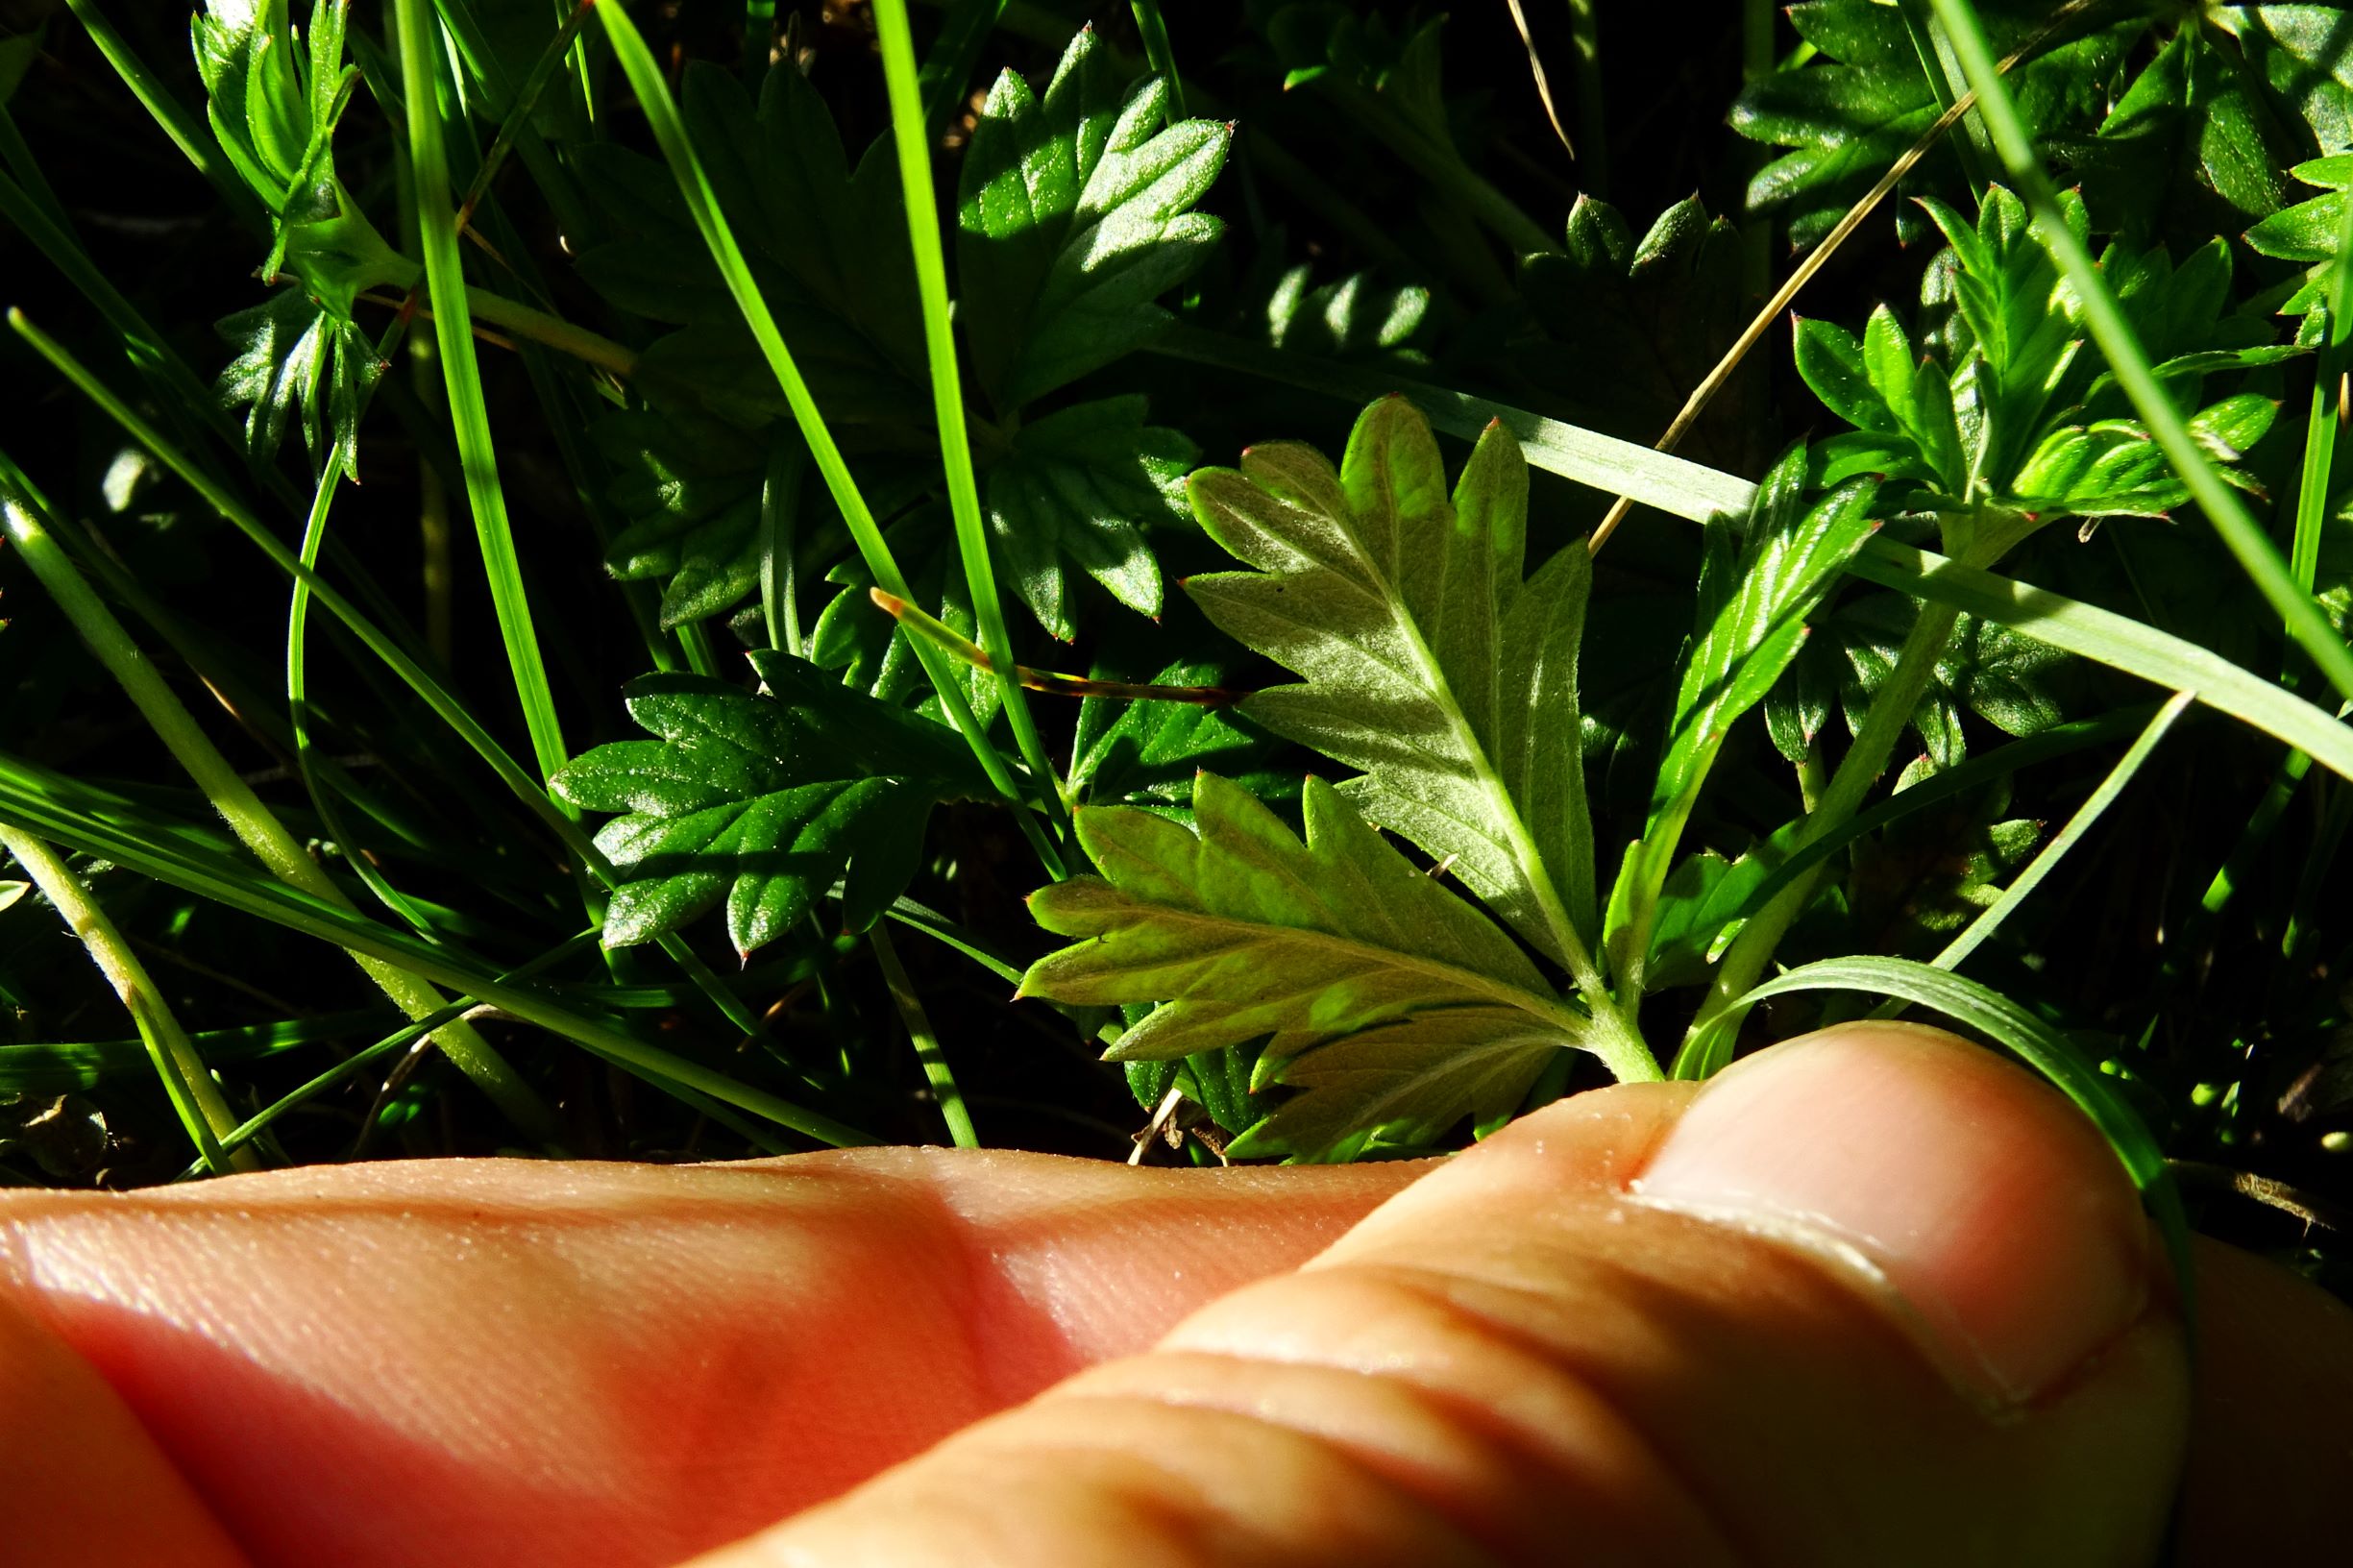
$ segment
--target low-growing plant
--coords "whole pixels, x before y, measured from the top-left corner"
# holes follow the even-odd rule
[[[1584,69],[1563,119],[1521,50],[1405,5],[1253,2],[1235,19],[965,0],[859,7],[204,0],[183,56],[91,0],[0,47],[0,184],[19,400],[0,454],[12,600],[0,837],[26,880],[0,885],[0,1171],[16,1180],[136,1182],[387,1148],[678,1156],[930,1136],[1199,1161],[1363,1159],[1451,1148],[1593,1078],[1705,1077],[1748,1041],[1916,1007],[2025,1058],[2094,1115],[2168,1226],[2264,1223],[2206,1199],[2238,1190],[2325,1219],[2344,1143],[2347,905],[2328,893],[2353,807],[2353,575],[2335,445],[2353,313],[2353,39],[2319,8],[1809,1],[1692,47],[1680,106],[1734,132],[1669,152]],[[170,266],[124,260],[118,169],[149,167],[201,209]],[[1599,46],[1634,62],[1673,46],[1603,6]],[[305,960],[324,943],[352,953],[381,1002]],[[105,139],[66,135],[72,94],[110,104]],[[139,1039],[103,1039],[110,985]]]

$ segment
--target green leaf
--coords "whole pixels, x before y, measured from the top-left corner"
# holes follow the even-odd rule
[[[892,149],[877,142],[849,173],[840,136],[821,98],[796,69],[770,70],[755,106],[731,74],[704,61],[687,68],[682,107],[685,125],[758,286],[829,421],[841,424],[926,420],[929,406],[916,290]],[[699,234],[671,174],[662,164],[606,141],[578,147],[583,188],[601,208],[615,236],[585,250],[580,275],[614,306],[679,328],[650,345],[637,361],[636,380],[671,404],[699,401],[745,425],[784,415],[788,405]]]
[[[1967,754],[1961,714],[1972,711],[2009,735],[2026,736],[2064,722],[2064,710],[2056,690],[2068,654],[2002,625],[1964,616],[1957,622],[1913,720],[1933,768],[1956,767]],[[1848,600],[1820,620],[1784,678],[1766,700],[1777,747],[1793,761],[1802,756],[1836,707],[1851,734],[1859,731],[1874,697],[1892,670],[1918,607],[1901,597],[1869,595]]]
[[[1809,509],[1803,503],[1806,456],[1802,444],[1791,449],[1767,476],[1736,551],[1726,524],[1707,526],[1693,638],[1686,648],[1666,743],[1652,792],[1644,837],[1630,853],[1605,920],[1614,969],[1637,987],[1652,936],[1654,912],[1691,811],[1734,722],[1767,696],[1806,638],[1805,617],[1846,564],[1878,527],[1871,515],[1877,486],[1863,480],[1845,485]]]
[[[1587,1021],[1553,995],[1526,954],[1486,917],[1388,845],[1328,783],[1311,778],[1303,796],[1304,842],[1244,789],[1203,772],[1192,797],[1197,834],[1148,811],[1094,807],[1077,814],[1080,840],[1103,873],[1041,889],[1030,907],[1042,927],[1079,942],[1039,960],[1023,977],[1019,993],[1078,1005],[1162,1002],[1111,1050],[1113,1060],[1168,1059],[1266,1039],[1257,1078],[1302,1089],[1250,1136],[1247,1152],[1319,1155],[1354,1132],[1400,1125],[1433,1137],[1466,1115],[1489,1115],[1513,1109],[1553,1050],[1581,1042]]]
[[[872,577],[861,561],[845,560],[826,574],[826,580],[842,585],[842,591],[824,606],[811,629],[806,654],[820,668],[839,672],[845,683],[896,708],[909,706],[944,725],[952,724],[919,659],[914,634],[871,600]],[[917,604],[969,641],[979,630],[963,577],[948,548],[931,548],[946,530],[943,507],[924,506],[894,528],[894,538],[905,553],[921,562],[908,585]],[[996,714],[1002,692],[991,672],[952,659],[947,670],[980,723],[987,724]]]
[[[1382,359],[1393,355],[1415,361],[1422,357],[1412,347],[1427,322],[1433,296],[1427,288],[1413,284],[1386,286],[1375,282],[1368,273],[1359,272],[1311,287],[1312,266],[1303,262],[1289,268],[1276,282],[1263,307],[1266,340],[1276,348],[1334,360]]]
[[[1676,417],[1692,388],[1705,379],[1747,323],[1741,239],[1730,224],[1710,214],[1695,196],[1665,208],[1639,238],[1616,208],[1581,193],[1569,213],[1563,249],[1523,256],[1518,278],[1518,297],[1537,331],[1519,333],[1509,347],[1511,367],[1580,424],[1648,444]],[[1742,372],[1727,382],[1680,446],[1685,453],[1729,469],[1752,464],[1759,388],[1756,377]]]
[[[2292,4],[2285,5],[2216,7],[2209,14],[2215,26],[2236,35],[2247,57],[2281,101],[2302,118],[2324,154],[2341,154],[2353,149],[2353,32],[2348,31],[2343,11],[2335,5]]]
[[[1145,400],[1139,394],[1081,404],[1024,424],[1016,433],[1011,453],[987,475],[987,508],[1001,560],[1020,597],[1046,630],[1066,642],[1076,634],[1066,565],[1076,564],[1129,608],[1157,618],[1163,606],[1163,576],[1143,530],[1147,524],[1185,517],[1183,479],[1199,452],[1177,430],[1144,425]]]
[[[1190,211],[1222,168],[1232,132],[1222,123],[1195,119],[1167,124],[1167,86],[1156,78],[1123,90],[1109,54],[1090,28],[1074,37],[1041,100],[1014,71],[1005,71],[988,96],[965,158],[959,194],[957,251],[960,309],[980,389],[1004,413],[1122,356],[1159,332],[1172,318],[1154,301],[1198,270],[1222,229],[1217,219]]]
[[[382,370],[373,342],[349,319],[318,306],[300,286],[279,289],[265,304],[222,319],[215,331],[239,352],[217,382],[216,394],[229,409],[245,409],[244,428],[248,453],[262,460],[276,453],[290,425],[300,427],[315,468],[333,453],[350,478],[357,479],[357,424],[368,393]]]
[[[1518,444],[1499,424],[1483,433],[1450,501],[1435,442],[1425,419],[1402,398],[1376,403],[1359,418],[1339,472],[1311,448],[1283,442],[1250,448],[1239,470],[1201,470],[1189,482],[1193,509],[1211,537],[1258,571],[1193,576],[1186,588],[1215,625],[1307,679],[1252,695],[1240,711],[1266,727],[1364,772],[1345,788],[1369,815],[1434,857],[1548,956],[1588,972],[1593,902],[1590,828],[1583,790],[1575,667],[1591,571],[1588,551],[1574,543],[1523,581],[1528,474]]]
[[[1821,961],[1793,969],[1753,988],[1725,1014],[1715,1038],[1728,1041],[1741,1018],[1757,1004],[1777,996],[1817,990],[1856,991],[1908,1000],[1978,1031],[2016,1053],[2082,1109],[2099,1129],[2145,1197],[2163,1233],[2184,1302],[2194,1301],[2188,1226],[2169,1164],[2149,1129],[2117,1092],[2107,1078],[2061,1035],[2017,1004],[1979,983],[1927,965],[1882,957],[1852,957]]]
[[[619,579],[665,581],[659,618],[666,628],[726,612],[758,587],[763,552],[759,509],[767,457],[763,438],[690,410],[646,408],[604,416],[592,427],[597,450],[605,454],[612,474],[605,492],[627,523],[606,547],[605,565]],[[769,439],[794,439],[789,432],[771,431]]]
[[[1792,149],[1758,171],[1748,188],[1750,209],[1786,208],[1793,242],[1805,247],[1822,238],[1845,211],[1936,119],[1939,107],[1900,8],[1875,0],[1814,0],[1789,7],[1786,13],[1799,35],[1820,53],[1802,69],[1771,72],[1751,85],[1733,106],[1729,123],[1744,136]],[[2106,82],[2147,21],[2134,15],[2049,47],[2012,71],[2010,81],[2028,122],[2043,135],[2085,132],[2106,106]],[[2000,49],[2006,53],[2038,33],[2051,15],[2047,0],[2004,0],[1980,7]],[[1906,181],[1950,193],[1966,188],[1949,146],[1939,146]]]
[[[1161,700],[1120,700],[1091,695],[1081,701],[1068,783],[1073,800],[1086,804],[1137,806],[1189,823],[1195,774],[1209,770],[1267,800],[1297,795],[1297,776],[1267,768],[1266,758],[1276,743],[1255,725],[1227,710],[1194,703]],[[1218,686],[1228,675],[1224,666],[1204,661],[1179,661],[1152,675],[1151,684],[1168,686]],[[1097,670],[1098,678],[1116,678]]]
[[[612,743],[586,752],[557,772],[550,786],[560,798],[587,810],[620,813],[595,840],[622,875],[602,934],[609,948],[668,935],[724,900],[730,941],[746,956],[787,931],[840,879],[846,928],[862,931],[901,892],[917,868],[928,811],[936,801],[989,793],[951,731],[833,684],[807,662],[762,650],[749,656],[773,696],[762,698],[715,680],[671,674],[643,677],[625,689],[631,717],[660,740]]]

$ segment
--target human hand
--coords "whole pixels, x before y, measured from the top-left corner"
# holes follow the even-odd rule
[[[0,1206],[0,1564],[662,1564],[716,1548],[705,1564],[1649,1563],[2153,1562],[2187,1446],[2181,1561],[2282,1562],[2336,1547],[2332,1515],[2353,1472],[2353,1312],[2267,1265],[2217,1246],[2201,1251],[2202,1364],[2194,1394],[2160,1258],[2116,1161],[2071,1107],[1992,1054],[1924,1030],[1870,1024],[1774,1048],[1707,1086],[1620,1087],[1550,1108],[1452,1162],[1299,1170],[1151,1171],[1022,1155],[882,1149],[706,1168],[447,1161],[295,1170],[125,1197],[12,1192]]]

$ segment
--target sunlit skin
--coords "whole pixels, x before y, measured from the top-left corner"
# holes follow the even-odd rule
[[[2202,1373],[2193,1392],[2164,1266],[2115,1160],[2063,1101],[1982,1049],[1919,1031],[1864,1030],[1762,1052],[1709,1089],[1650,1085],[1579,1096],[1450,1162],[1329,1169],[1155,1171],[1026,1155],[895,1149],[699,1168],[445,1161],[297,1170],[129,1196],[10,1192],[0,1202],[0,1564],[895,1564],[2152,1562],[2186,1453],[2184,1561],[2325,1561],[2353,1456],[2353,1313],[2278,1271],[2217,1246],[2202,1252]],[[1802,1203],[1827,1231],[1726,1222],[1696,1197],[1731,1185]],[[1835,1231],[1903,1301],[1822,1243]]]

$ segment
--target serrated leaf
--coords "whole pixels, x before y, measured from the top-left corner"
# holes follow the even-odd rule
[[[1329,360],[1345,361],[1394,357],[1410,363],[1423,357],[1411,348],[1428,320],[1433,296],[1427,288],[1412,284],[1385,286],[1360,271],[1319,285],[1311,285],[1312,266],[1303,262],[1283,273],[1268,295],[1263,315],[1266,340],[1273,346]]]
[[[1213,540],[1257,570],[1190,577],[1186,589],[1219,629],[1308,678],[1254,694],[1240,708],[1254,722],[1364,772],[1344,788],[1368,814],[1439,861],[1542,952],[1574,968],[1585,964],[1593,913],[1590,832],[1581,770],[1575,667],[1591,571],[1588,551],[1574,543],[1523,581],[1528,474],[1518,444],[1499,424],[1483,432],[1451,498],[1428,422],[1402,398],[1372,404],[1358,420],[1339,471],[1307,446],[1269,443],[1245,452],[1240,470],[1201,470],[1189,482],[1193,510]]]
[[[1605,202],[1581,194],[1570,211],[1562,252],[1523,257],[1517,290],[1533,330],[1509,344],[1512,370],[1557,400],[1564,416],[1594,429],[1648,444],[1679,412],[1691,388],[1706,377],[1746,323],[1740,238],[1731,226],[1692,198],[1667,208],[1638,239],[1623,215]],[[1754,378],[1742,372],[1726,384],[1682,444],[1685,453],[1725,468],[1748,471],[1752,429],[1761,422],[1753,404]]]
[[[1047,631],[1066,642],[1076,634],[1066,568],[1076,565],[1130,608],[1157,618],[1163,605],[1161,567],[1143,532],[1146,525],[1184,517],[1183,478],[1199,453],[1181,432],[1144,424],[1145,399],[1136,395],[1079,404],[1025,424],[1017,431],[1011,451],[987,475],[988,518],[1015,590]]]
[[[1744,136],[1792,149],[1756,173],[1747,193],[1751,209],[1786,208],[1793,242],[1804,247],[1820,239],[1851,204],[1936,118],[1939,107],[1900,8],[1874,0],[1816,0],[1787,8],[1788,20],[1820,56],[1805,68],[1769,73],[1747,87],[1733,107],[1729,123]],[[2134,15],[2046,48],[2007,74],[2020,112],[2037,138],[2090,130],[2094,117],[2106,110],[2106,80],[2148,21]],[[1998,54],[2006,54],[2042,30],[2051,12],[2045,0],[1992,0],[1978,7]],[[1953,193],[1966,188],[1949,145],[1937,147],[1907,179],[1907,184]]]
[[[1113,1047],[1113,1060],[1169,1058],[1266,1039],[1257,1077],[1303,1089],[1251,1137],[1257,1151],[1318,1155],[1352,1132],[1400,1123],[1434,1136],[1463,1116],[1511,1109],[1553,1050],[1581,1042],[1586,1023],[1550,992],[1526,954],[1486,917],[1388,845],[1330,784],[1311,778],[1303,795],[1304,843],[1246,790],[1204,772],[1193,793],[1194,832],[1144,810],[1094,807],[1078,813],[1079,838],[1102,874],[1046,887],[1031,898],[1032,913],[1045,929],[1079,942],[1039,960],[1022,978],[1020,993],[1085,1006],[1153,1000],[1163,1004]],[[1319,1060],[1354,1038],[1360,1043],[1327,1064]]]
[[[1199,268],[1222,229],[1217,219],[1190,211],[1223,166],[1231,129],[1204,119],[1167,123],[1168,88],[1157,78],[1124,90],[1110,57],[1090,28],[1073,38],[1042,99],[1010,69],[1001,75],[982,110],[964,161],[958,199],[960,312],[981,390],[1004,413],[1127,354],[1159,331],[1172,318],[1154,302]]]
[[[917,298],[895,158],[884,141],[868,150],[851,174],[832,117],[816,89],[794,68],[768,71],[756,106],[731,73],[699,61],[687,69],[680,109],[714,191],[765,299],[828,421],[840,425],[928,419],[929,404]],[[614,237],[585,250],[578,266],[582,277],[615,306],[676,328],[640,355],[635,377],[673,403],[698,401],[748,426],[790,411],[664,165],[608,141],[576,148],[585,189],[605,215]]]
[[[852,558],[839,564],[827,573],[827,580],[842,585],[840,593],[823,607],[810,631],[807,652],[812,663],[839,674],[843,682],[895,707],[910,707],[945,726],[952,723],[915,651],[913,633],[870,598],[871,576],[862,561]],[[968,641],[977,638],[978,629],[965,580],[943,538],[946,531],[943,507],[926,507],[893,528],[890,537],[898,552],[919,563],[909,585],[918,604]],[[993,673],[957,661],[950,668],[977,720],[985,725],[994,718],[1003,696]]]
[[[1656,907],[1690,813],[1734,722],[1763,698],[1795,657],[1806,635],[1805,619],[1842,567],[1877,528],[1871,513],[1877,487],[1869,481],[1851,481],[1809,508],[1804,505],[1806,454],[1802,443],[1791,449],[1767,476],[1737,547],[1728,523],[1708,524],[1692,640],[1686,647],[1667,739],[1654,784],[1644,836],[1629,853],[1605,920],[1614,970],[1622,976],[1638,977],[1651,942]]]
[[[1955,766],[1967,754],[1960,715],[1969,710],[2012,736],[2033,734],[2064,720],[2060,682],[2071,656],[2004,626],[1965,615],[1960,618],[1912,721],[1934,766]],[[1889,674],[1917,610],[1915,602],[1898,595],[1867,595],[1846,601],[1822,618],[1768,701],[1768,713],[1791,739],[1817,734],[1835,705],[1850,734],[1858,732],[1873,696]]]
[[[589,811],[619,813],[595,840],[622,875],[601,936],[608,948],[631,944],[672,933],[724,901],[730,941],[746,956],[782,934],[841,880],[846,928],[862,931],[903,889],[919,864],[924,820],[934,802],[987,792],[951,732],[835,684],[805,661],[763,650],[749,656],[772,695],[764,698],[720,681],[679,674],[649,675],[625,688],[630,715],[659,740],[611,743],[579,755],[550,779],[556,796]]]
[[[1080,704],[1068,786],[1074,800],[1082,804],[1137,806],[1189,822],[1195,774],[1212,771],[1263,800],[1297,793],[1297,777],[1265,768],[1265,759],[1277,743],[1254,724],[1228,710],[1192,703],[1163,700],[1122,700],[1090,695]],[[1218,686],[1227,676],[1223,666],[1204,661],[1179,661],[1152,675],[1151,684],[1166,686]]]
[[[215,331],[239,352],[218,380],[215,391],[225,407],[243,410],[247,453],[259,459],[275,454],[290,426],[301,429],[315,468],[331,454],[340,458],[346,476],[357,478],[357,427],[363,402],[382,369],[373,344],[355,324],[317,305],[300,286],[280,289],[265,304],[222,319]]]

